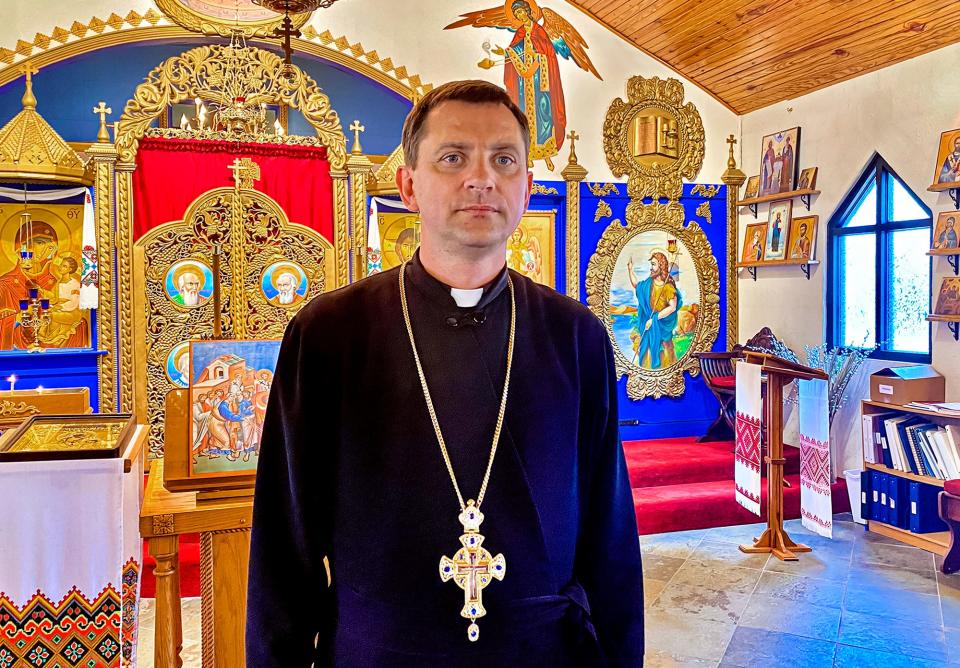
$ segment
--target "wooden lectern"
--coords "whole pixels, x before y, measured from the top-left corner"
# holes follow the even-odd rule
[[[766,430],[767,454],[764,459],[767,465],[768,526],[752,546],[740,544],[739,549],[746,553],[772,553],[781,560],[798,560],[796,552],[811,552],[811,547],[793,542],[783,527],[783,496],[785,459],[783,452],[783,387],[794,380],[829,379],[825,372],[798,364],[770,354],[743,350],[743,361],[761,366],[761,373],[766,376]]]

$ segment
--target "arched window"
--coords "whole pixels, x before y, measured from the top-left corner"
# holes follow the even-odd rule
[[[925,318],[929,311],[931,283],[931,261],[925,253],[931,248],[931,212],[879,154],[875,154],[829,221],[830,243],[828,253],[828,341],[835,346],[875,348],[874,356],[886,359],[923,362],[930,361],[930,327]]]

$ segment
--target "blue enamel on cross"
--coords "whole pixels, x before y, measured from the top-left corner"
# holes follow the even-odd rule
[[[485,615],[486,611],[482,603],[482,590],[490,583],[492,578],[502,580],[505,574],[505,558],[501,553],[494,557],[482,545],[484,538],[479,532],[479,526],[483,519],[483,515],[471,499],[459,516],[459,520],[463,524],[465,533],[459,537],[463,547],[457,551],[452,559],[445,556],[440,560],[439,569],[441,580],[445,582],[451,579],[464,591],[465,602],[460,615],[471,620],[468,630],[469,641],[476,641],[480,635],[476,619]]]

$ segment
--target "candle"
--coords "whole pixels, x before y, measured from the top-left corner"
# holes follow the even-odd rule
[[[18,378],[14,375],[10,375],[7,379],[7,380],[10,384],[10,391],[14,391],[15,389],[15,383],[17,379]]]
[[[44,389],[42,385],[36,388],[38,394],[42,394],[42,393]]]

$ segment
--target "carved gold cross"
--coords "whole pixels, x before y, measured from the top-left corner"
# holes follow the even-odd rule
[[[236,189],[252,189],[254,180],[260,180],[261,176],[259,165],[249,158],[237,159],[227,168],[232,171]]]
[[[27,61],[19,68],[20,73],[26,75],[26,80],[29,84],[32,80],[32,75],[38,74],[39,69],[34,66],[31,62]]]
[[[359,120],[354,120],[354,122],[350,125],[348,129],[354,132],[354,138],[353,145],[350,152],[355,155],[358,155],[362,154],[362,150],[360,142],[360,133],[365,131],[365,126],[361,125]]]
[[[104,101],[100,101],[97,107],[93,108],[92,113],[100,115],[100,125],[97,138],[98,142],[103,143],[109,143],[109,134],[107,129],[106,118],[107,114],[112,114],[112,108],[107,107]]]
[[[25,75],[25,91],[21,100],[22,104],[25,109],[34,109],[37,102],[32,90],[32,75],[36,74],[40,71],[27,60],[18,70]]]
[[[494,579],[503,580],[506,572],[506,563],[503,554],[493,555],[482,546],[485,537],[479,533],[479,526],[483,519],[483,515],[471,499],[459,517],[465,532],[460,537],[462,548],[455,553],[452,559],[443,555],[440,561],[439,570],[443,583],[453,579],[456,585],[464,590],[464,604],[460,615],[472,621],[468,628],[468,638],[472,643],[479,638],[479,629],[475,620],[486,615],[486,611],[482,603],[482,590]]]
[[[730,134],[726,140],[729,146],[728,168],[733,170],[736,166],[734,155],[734,145],[738,143],[737,140],[733,134]]]
[[[574,131],[576,130],[572,130],[566,135],[570,142],[570,154],[568,162],[570,164],[578,164],[578,159],[575,150],[575,142],[580,138],[579,134]]]

